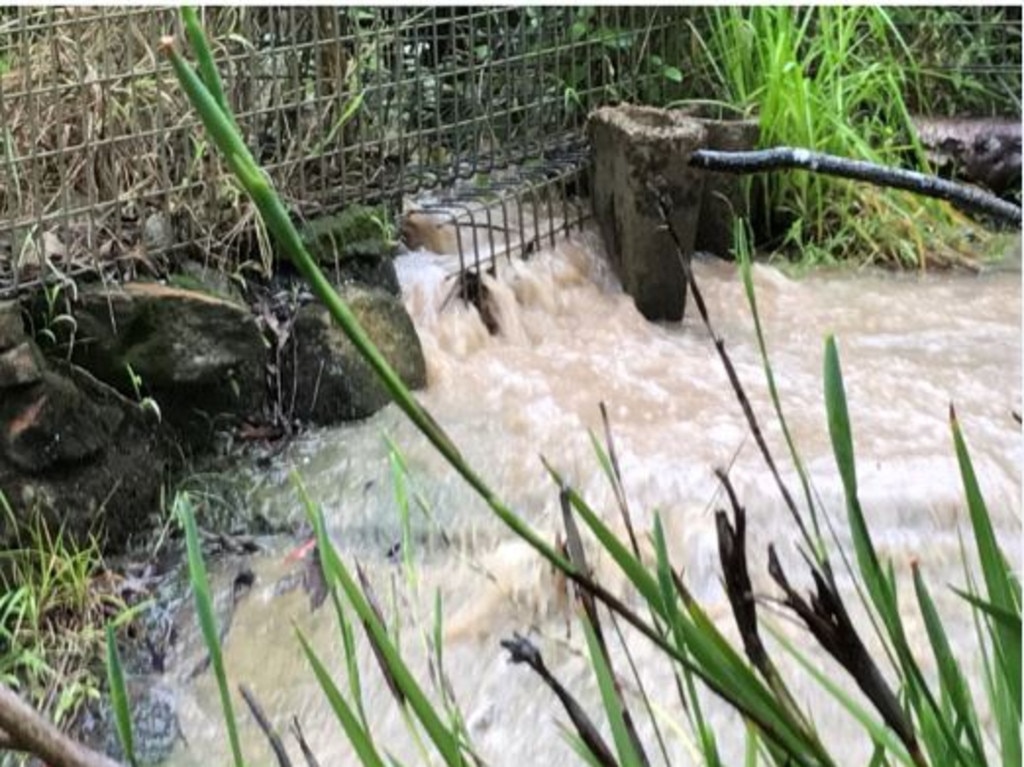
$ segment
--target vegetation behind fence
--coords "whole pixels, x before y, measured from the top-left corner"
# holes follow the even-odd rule
[[[580,129],[591,108],[625,100],[667,105],[685,98],[716,99],[716,84],[702,60],[701,33],[707,18],[700,9],[579,7],[259,8],[205,8],[204,21],[214,40],[214,53],[245,139],[297,216],[310,216],[360,201],[384,201],[394,210],[403,196],[422,188],[446,186],[501,167],[526,165],[583,140]],[[267,251],[252,208],[215,158],[155,48],[162,34],[180,34],[176,12],[160,8],[8,7],[0,17],[0,298],[39,279],[106,270],[121,277],[158,270],[153,261],[180,250],[236,269],[254,263],[266,267]],[[952,114],[957,105],[1005,112],[1020,108],[1020,14],[1018,9],[903,9],[893,9],[894,28],[907,38],[907,52],[925,63],[921,89],[910,100],[920,110]]]

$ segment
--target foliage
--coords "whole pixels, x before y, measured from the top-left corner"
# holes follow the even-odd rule
[[[906,94],[909,108],[916,113],[939,117],[984,116],[1019,116],[1021,112],[1021,12],[1019,8],[991,6],[959,6],[919,7],[897,6],[888,10],[894,26],[905,40],[909,54],[916,63],[918,70],[917,86]]]
[[[14,544],[0,552],[0,682],[14,687],[58,724],[71,722],[83,704],[97,696],[101,678],[95,664],[103,644],[103,625],[112,620],[119,625],[131,617],[123,600],[104,582],[102,561],[96,541],[80,546],[67,539],[61,531],[53,532],[40,515],[32,513],[28,525],[17,519],[11,506],[0,493],[0,512],[7,518],[7,529],[14,531]]]
[[[761,129],[760,145],[799,147],[877,163],[928,168],[916,139],[904,94],[916,91],[919,71],[887,13],[881,8],[824,6],[807,8],[758,6],[710,8],[697,47],[697,66],[705,70],[724,100],[758,116]],[[806,263],[830,263],[850,258],[858,262],[875,261],[905,266],[957,262],[971,253],[963,234],[970,224],[944,203],[804,172],[773,173],[761,179],[755,209],[765,211],[768,220],[761,223],[769,238]]]

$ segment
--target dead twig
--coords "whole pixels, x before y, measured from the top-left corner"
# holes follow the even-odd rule
[[[27,753],[37,757],[51,767],[121,767],[117,762],[76,742],[63,733],[26,703],[8,685],[0,684],[0,748]]]
[[[513,638],[501,640],[500,645],[510,653],[510,661],[514,664],[524,663],[532,669],[558,698],[562,704],[580,737],[599,763],[605,767],[618,767],[618,763],[600,733],[579,703],[551,673],[546,667],[539,650],[526,638],[515,632]]]
[[[281,739],[252,692],[246,685],[240,684],[238,689],[258,725],[266,737],[276,757],[280,767],[293,767]]]

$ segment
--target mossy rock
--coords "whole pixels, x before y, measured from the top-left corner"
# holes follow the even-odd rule
[[[328,274],[336,285],[357,283],[381,289],[396,296],[401,293],[393,262],[397,246],[389,220],[383,207],[353,205],[336,214],[321,217],[305,223],[300,229],[300,235],[309,253]]]
[[[390,397],[372,370],[325,308],[318,302],[301,307],[296,316],[291,338],[292,347],[282,354],[285,389],[294,392],[295,416],[304,422],[326,425],[365,418],[378,411],[390,401]],[[426,383],[426,371],[422,348],[411,319],[399,299],[381,291],[350,284],[342,289],[342,296],[370,338],[409,388],[422,388]]]
[[[186,445],[201,451],[208,446],[211,433],[218,427],[259,412],[265,400],[264,368],[266,363],[266,345],[260,327],[246,305],[216,296],[209,292],[141,282],[106,288],[99,286],[82,289],[73,307],[76,331],[73,339],[57,338],[67,346],[57,345],[55,353],[69,353],[72,361],[134,400],[142,393],[155,399],[166,422],[178,432]],[[141,381],[133,384],[132,373]]]

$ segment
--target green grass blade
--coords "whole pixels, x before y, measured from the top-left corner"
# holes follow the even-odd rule
[[[361,679],[353,629],[351,623],[348,619],[336,589],[331,587],[330,591],[341,635],[350,694],[365,730],[369,730],[363,702]]]
[[[810,660],[780,631],[767,624],[768,631],[779,643],[809,674],[827,692],[854,718],[874,743],[884,746],[887,751],[908,767],[914,767],[914,763],[903,744],[892,730],[856,701],[842,686],[838,685],[830,675],[821,670],[820,665]]]
[[[675,639],[676,644],[681,652],[687,652],[685,635],[682,623],[684,619],[678,608],[678,596],[672,575],[663,528],[659,515],[655,515],[653,537],[656,556],[656,568],[663,609],[667,624]],[[692,727],[699,735],[698,739],[706,757],[708,753],[707,743],[704,737],[704,718],[694,682],[692,673],[684,667],[682,671],[688,705],[686,711]]]
[[[956,454],[965,491],[975,542],[989,601],[994,609],[1017,616],[1018,622],[1021,614],[1020,585],[997,542],[990,515],[982,494],[966,444],[954,410],[951,405],[950,420]],[[1022,656],[1021,635],[1004,622],[996,621],[992,636],[993,644],[1005,663],[1003,669],[1010,699],[1015,703],[1017,719],[1021,717],[1022,673]]]
[[[313,670],[319,684],[330,704],[349,741],[355,750],[361,764],[367,767],[384,767],[384,763],[366,729],[361,723],[362,719],[347,702],[301,631],[296,628],[296,633],[303,650]]]
[[[616,685],[606,658],[589,619],[585,615],[581,615],[580,620],[586,640],[592,665],[596,676],[603,704],[613,737],[620,764],[624,767],[641,767],[642,762],[633,745],[625,724]]]
[[[796,447],[783,412],[779,396],[756,301],[749,244],[746,234],[746,223],[738,217],[734,222],[733,242],[743,284],[754,325],[756,338],[771,401],[789,453],[797,472],[805,498],[814,533],[814,539],[809,538],[805,541],[809,549],[814,552],[815,560],[821,565],[827,565],[827,553],[819,522],[807,471]]]
[[[564,484],[560,475],[548,465],[548,470],[559,487],[564,487],[571,505],[595,536],[600,544],[616,563],[649,605],[664,619],[663,606],[657,582],[633,553],[600,518],[574,489]]]
[[[898,667],[911,708],[917,712],[919,719],[933,720],[953,753],[960,754],[956,738],[911,652],[898,606],[896,587],[891,562],[885,570],[879,560],[859,501],[852,434],[843,379],[835,339],[831,335],[826,338],[824,369],[825,400],[828,418],[828,427],[836,462],[843,484],[848,520],[859,570],[872,604],[880,617],[899,663]],[[905,711],[901,727],[907,737],[917,739]],[[898,711],[892,709],[891,714],[899,715]]]
[[[1014,633],[1017,637],[1021,637],[1022,627],[1022,619],[1020,614],[1002,609],[979,597],[964,590],[952,587],[952,591],[993,620],[1000,623],[1006,629]]]
[[[235,767],[241,767],[245,764],[242,755],[235,716],[226,677],[217,626],[204,562],[201,553],[192,505],[187,495],[178,494],[173,505],[185,533],[189,574],[194,594],[201,631],[208,651],[219,690],[225,725],[227,730]]]
[[[445,725],[409,670],[376,613],[340,558],[327,534],[322,512],[305,494],[300,484],[300,491],[309,516],[316,532],[317,544],[325,579],[332,585],[339,584],[359,617],[375,646],[379,648],[382,659],[404,697],[446,763],[452,766],[464,764],[457,738]]]
[[[955,723],[965,733],[972,751],[975,764],[982,765],[986,763],[977,717],[972,698],[959,664],[951,648],[943,625],[926,584],[922,578],[920,570],[915,564],[913,568],[914,585],[919,605],[938,670],[943,691],[948,698],[957,719]]]
[[[114,716],[118,737],[127,760],[134,767],[138,763],[135,755],[130,708],[126,689],[124,673],[117,649],[113,626],[108,624],[105,629],[106,639],[106,657],[107,673],[110,690],[110,703]]]
[[[200,77],[221,110],[226,114],[230,113],[220,77],[216,67],[204,32],[195,8],[188,6],[182,6],[181,13],[186,34],[198,61],[199,73]]]

